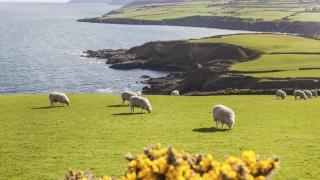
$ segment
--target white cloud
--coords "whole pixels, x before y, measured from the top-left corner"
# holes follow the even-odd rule
[[[66,2],[69,0],[0,0],[0,2]]]

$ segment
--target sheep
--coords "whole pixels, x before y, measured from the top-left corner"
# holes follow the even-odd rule
[[[305,93],[308,99],[312,99],[313,95],[312,97],[312,92],[308,90],[304,90],[303,92]]]
[[[171,96],[179,96],[180,95],[178,90],[175,90],[171,92]]]
[[[299,90],[295,90],[293,93],[293,94],[295,98],[295,100],[297,100],[299,96],[300,101],[302,99],[307,100],[307,96],[306,95],[303,91]]]
[[[285,99],[286,97],[286,92],[285,92],[281,90],[277,90],[276,93],[276,99]]]
[[[312,92],[313,97],[317,98],[318,94],[316,90],[311,90],[311,94]]]
[[[232,129],[235,122],[235,115],[233,110],[228,107],[227,107],[223,105],[215,105],[213,109],[213,118],[216,124],[216,127],[217,129],[220,121],[222,124],[222,129],[224,125],[224,124],[228,124],[226,125],[230,128],[228,129]]]
[[[134,92],[128,91],[124,91],[121,95],[121,97],[124,104],[126,102],[124,101],[129,101],[129,98],[133,96],[139,96]]]
[[[144,109],[147,110],[150,114],[152,110],[152,107],[148,99],[143,97],[135,96],[133,96],[129,98],[129,104],[131,108],[131,113],[135,112],[134,111],[134,107],[138,107],[142,108],[142,113],[144,113]]]
[[[68,107],[70,104],[70,102],[68,98],[64,93],[53,92],[49,94],[49,98],[51,105],[52,108],[54,105],[54,103],[58,103],[57,102],[62,104],[62,106],[65,104],[67,104]]]

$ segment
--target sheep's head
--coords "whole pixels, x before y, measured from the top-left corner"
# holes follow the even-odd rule
[[[151,106],[147,106],[146,109],[148,112],[149,113],[151,113],[152,109],[152,107]]]
[[[233,128],[233,122],[229,122],[227,123],[226,123],[230,130],[231,129]]]

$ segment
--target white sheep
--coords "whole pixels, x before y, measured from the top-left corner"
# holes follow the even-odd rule
[[[230,128],[228,129],[232,129],[235,122],[235,116],[234,111],[230,108],[223,105],[215,105],[213,109],[213,118],[216,124],[216,127],[217,129],[220,121],[222,124],[222,129],[224,125],[224,124],[228,124],[226,125]]]
[[[121,97],[124,104],[126,102],[124,101],[129,101],[130,97],[135,96],[139,96],[134,92],[128,91],[124,91],[121,95]]]
[[[285,99],[286,97],[286,92],[281,90],[277,90],[276,93],[276,99]]]
[[[312,99],[313,95],[312,97],[312,92],[308,90],[304,90],[303,92],[305,93],[308,99]]]
[[[152,107],[148,99],[143,97],[137,96],[133,96],[129,98],[129,104],[131,108],[131,113],[135,112],[134,111],[134,108],[137,107],[143,108],[142,109],[142,113],[144,113],[144,109],[147,110],[150,114],[152,110]]]
[[[302,99],[307,100],[307,96],[306,95],[303,91],[299,90],[295,90],[293,93],[293,94],[295,98],[295,100],[297,100],[299,96],[299,99]]]
[[[318,94],[316,90],[311,90],[311,94],[312,92],[313,97],[317,98]]]
[[[178,90],[175,90],[171,92],[171,96],[179,96],[180,94]]]
[[[49,98],[51,105],[52,108],[54,105],[54,103],[61,103],[63,107],[64,104],[67,104],[69,107],[70,103],[69,99],[66,94],[63,93],[53,92],[49,94]]]

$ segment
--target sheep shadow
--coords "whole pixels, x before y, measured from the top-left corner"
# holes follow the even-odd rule
[[[106,107],[110,107],[113,108],[122,107],[129,107],[129,105],[127,104],[120,104],[118,105],[110,105]]]
[[[65,106],[52,106],[54,107],[49,106],[46,106],[42,107],[35,107],[31,109],[38,110],[45,109],[58,108],[67,107]]]
[[[207,128],[200,128],[194,129],[191,131],[202,133],[210,133],[221,132],[225,132],[230,130],[228,129],[218,129],[214,127],[211,127]]]
[[[146,114],[141,112],[139,113],[116,113],[111,115],[118,116],[124,116],[137,115],[141,115]]]

